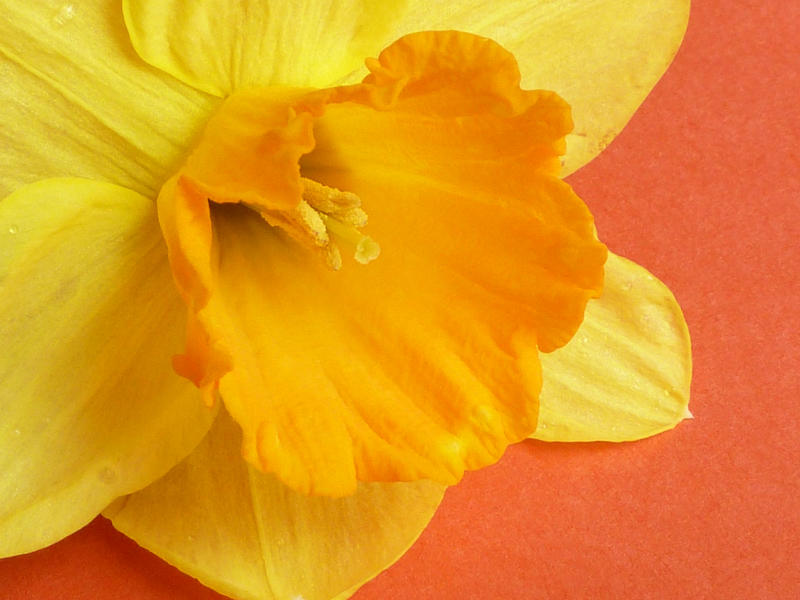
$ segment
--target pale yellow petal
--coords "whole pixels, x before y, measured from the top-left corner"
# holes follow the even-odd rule
[[[235,2],[228,0],[123,0],[125,18],[133,44],[145,60],[197,88],[222,97],[245,86],[286,85],[324,87],[334,83],[363,65],[364,58],[378,51],[392,39],[390,33],[395,21],[404,13],[405,0],[242,0]]]
[[[152,202],[136,193],[108,184],[72,179],[35,183],[0,201],[0,368],[0,556],[27,552],[46,546],[82,527],[115,498],[141,488],[167,472],[199,443],[215,415],[201,404],[196,388],[172,372],[170,358],[183,339],[184,310],[174,289]]]
[[[653,435],[671,428],[690,415],[688,408],[691,374],[691,350],[688,330],[679,306],[667,287],[643,268],[628,260],[610,253],[606,266],[605,288],[601,298],[588,303],[584,322],[571,342],[555,352],[541,356],[544,383],[540,399],[539,425],[533,437],[544,441],[628,441]]]
[[[154,198],[158,189],[176,167],[197,132],[219,101],[184,84],[143,62],[133,49],[124,24],[119,0],[86,0],[71,2],[0,0],[0,179],[0,198],[23,185],[50,177],[75,176],[113,182]]]
[[[396,22],[393,37],[424,29],[456,29],[479,34],[497,40],[515,55],[519,63],[524,88],[555,90],[572,106],[575,130],[568,138],[563,176],[573,172],[602,151],[622,129],[667,68],[681,43],[689,17],[690,0],[506,0],[495,2],[483,0],[411,0],[408,9]]]
[[[164,478],[149,487],[115,503],[105,514],[111,518],[115,527],[151,551],[208,586],[236,599],[281,600],[300,598],[307,600],[343,599],[396,560],[408,548],[427,525],[443,495],[443,486],[429,482],[381,484],[361,484],[355,496],[337,499],[301,495],[286,488],[276,480],[247,466],[240,456],[241,432],[226,413],[221,412],[212,430],[198,449]]]

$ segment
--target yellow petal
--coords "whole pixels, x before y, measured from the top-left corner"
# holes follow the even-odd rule
[[[490,40],[456,32],[425,33],[404,37],[370,63],[373,73],[360,85],[276,98],[268,89],[236,93],[225,101],[181,171],[158,195],[159,213],[178,285],[187,304],[191,325],[186,354],[175,363],[180,372],[212,393],[217,382],[226,407],[244,430],[244,457],[296,490],[333,495],[352,493],[358,481],[401,481],[425,478],[454,484],[466,469],[480,468],[499,459],[507,445],[528,437],[535,427],[539,381],[537,348],[549,350],[566,343],[580,323],[587,300],[600,292],[606,249],[595,239],[591,214],[568,186],[554,176],[569,121],[568,107],[553,93],[520,91],[514,58]],[[382,246],[380,257],[365,266],[348,262],[336,273],[316,258],[313,235],[306,245],[297,242],[291,210],[306,201],[300,174],[352,193],[349,202],[362,199],[370,233]],[[323,221],[308,228],[321,245],[330,242]],[[281,222],[271,210],[289,215]],[[322,209],[324,201],[308,200]]]
[[[475,33],[494,39],[514,54],[519,62],[524,88],[556,90],[572,107],[575,129],[567,138],[564,175],[571,173],[600,153],[622,129],[667,68],[681,43],[689,17],[690,0],[506,0],[495,2],[476,0],[434,3],[427,0],[412,0],[404,14],[398,19],[393,33],[395,37],[423,29],[456,29]]]
[[[134,47],[147,62],[200,89],[222,97],[239,88],[274,84],[321,87],[331,85],[361,66],[365,57],[378,51],[390,39],[389,32],[395,21],[402,13],[406,0],[242,0],[235,2],[228,0],[125,0],[123,4],[126,21]]]
[[[28,552],[50,544],[83,526],[117,496],[139,489],[165,473],[193,449],[210,426],[213,413],[201,405],[197,390],[170,370],[170,357],[183,340],[182,307],[173,286],[152,202],[130,191],[104,183],[68,179],[45,181],[23,188],[0,202],[0,338],[4,347],[0,359],[0,474],[0,555]]]
[[[119,1],[85,0],[78,2],[20,2],[16,0],[0,0],[0,196],[4,196],[23,185],[50,177],[73,176],[113,182],[153,198],[184,153],[188,144],[219,100],[202,93],[145,64],[131,48]]]
[[[625,441],[647,437],[671,428],[683,419],[691,416],[688,411],[691,373],[691,352],[689,334],[679,306],[667,287],[643,268],[623,258],[609,253],[603,296],[588,303],[584,322],[571,342],[561,349],[541,357],[544,381],[540,401],[539,424],[533,438],[549,441]]]
[[[241,433],[228,416],[221,412],[213,428],[199,448],[164,478],[145,489],[119,501],[105,512],[115,527],[151,551],[208,586],[236,599],[285,600],[302,597],[306,600],[343,599],[396,560],[408,548],[427,525],[443,495],[443,487],[430,482],[383,484],[361,484],[355,496],[339,499],[304,496],[290,490],[269,475],[258,473],[240,458]]]

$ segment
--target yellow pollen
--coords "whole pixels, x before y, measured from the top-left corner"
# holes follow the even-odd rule
[[[326,186],[308,178],[301,178],[303,189],[302,199],[296,208],[298,216],[307,235],[313,241],[313,245],[323,250],[327,264],[336,271],[342,266],[341,251],[345,248],[352,251],[355,260],[364,265],[375,259],[380,254],[380,246],[373,240],[358,230],[367,224],[367,215],[361,207],[361,200],[356,194]]]

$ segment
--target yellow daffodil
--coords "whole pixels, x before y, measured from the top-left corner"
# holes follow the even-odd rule
[[[558,176],[586,163],[609,143],[663,72],[680,43],[689,10],[686,0],[498,3],[344,0],[156,0],[2,1],[0,160],[0,328],[2,332],[0,450],[0,556],[28,552],[60,540],[103,511],[119,530],[208,585],[236,598],[344,598],[403,553],[429,521],[445,490],[465,473],[497,461],[508,445],[532,436],[546,441],[633,440],[667,430],[687,416],[690,348],[682,315],[670,292],[644,269],[605,251],[586,206]]]

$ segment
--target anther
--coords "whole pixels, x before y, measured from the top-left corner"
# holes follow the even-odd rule
[[[324,248],[328,265],[336,271],[341,267],[341,250],[346,248],[352,251],[355,260],[363,265],[375,259],[380,254],[380,247],[373,239],[360,232],[359,228],[367,224],[367,214],[361,207],[361,200],[356,194],[326,186],[308,178],[301,178],[303,189],[303,198],[298,207],[298,212],[316,246]]]

